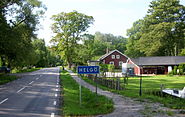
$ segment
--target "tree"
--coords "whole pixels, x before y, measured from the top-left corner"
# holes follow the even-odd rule
[[[10,68],[10,66],[17,67],[21,67],[26,65],[30,65],[30,56],[33,55],[33,50],[31,42],[32,42],[31,38],[35,37],[34,33],[37,29],[37,27],[36,27],[39,22],[39,18],[43,15],[45,9],[42,4],[42,3],[37,0],[2,0],[0,3],[0,56],[3,61],[4,66],[6,61],[6,63]]]
[[[96,32],[95,35],[94,43],[95,45],[95,52],[98,57],[98,55],[102,55],[104,54],[108,51],[110,51],[116,49],[124,53],[126,49],[126,47],[127,39],[121,36],[115,36],[112,34],[105,34],[98,32]]]
[[[139,41],[139,45],[140,51],[144,52],[147,56],[154,56],[158,55],[163,56],[175,56],[179,54],[182,48],[184,48],[184,44],[185,40],[184,38],[185,20],[185,7],[182,5],[180,5],[179,0],[155,0],[150,3],[150,8],[148,11],[148,15],[144,18],[144,22],[142,30],[142,35]]]
[[[129,57],[136,58],[141,56],[145,56],[144,53],[141,52],[138,46],[139,46],[139,39],[141,38],[142,34],[142,32],[143,20],[139,20],[135,22],[134,21],[132,28],[131,28],[127,30],[128,42],[126,45],[126,49],[127,48],[125,52],[125,54],[129,56]]]
[[[48,52],[47,48],[46,48],[44,39],[36,39],[32,42],[33,46],[33,47],[35,51],[37,59],[37,62],[34,64],[38,67],[41,67],[48,66],[48,57],[47,59]]]
[[[90,24],[92,24],[94,20],[92,16],[88,16],[84,14],[80,13],[76,12],[78,11],[72,11],[74,12],[65,13],[63,12],[52,16],[52,20],[55,22],[52,25],[52,29],[55,34],[57,34],[52,38],[53,42],[57,42],[57,46],[59,50],[61,55],[66,62],[68,63],[70,69],[76,55],[75,50],[78,44],[76,43],[79,41],[82,34],[84,32],[90,27]]]

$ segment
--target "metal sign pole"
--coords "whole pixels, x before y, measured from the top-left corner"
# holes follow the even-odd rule
[[[79,95],[80,107],[81,105],[82,100],[81,91],[82,93],[81,89],[81,83],[79,86],[79,92],[80,90]]]
[[[99,66],[78,66],[78,71],[77,69],[78,74],[96,74],[95,78],[96,84],[96,95],[97,93],[97,80],[96,82],[97,78],[97,74],[99,74],[100,70],[99,71]],[[79,96],[80,106],[82,102],[82,92],[81,85],[79,85]],[[81,83],[81,80],[80,81]]]
[[[95,76],[96,87],[95,91],[96,89],[96,96],[97,94],[97,73]]]

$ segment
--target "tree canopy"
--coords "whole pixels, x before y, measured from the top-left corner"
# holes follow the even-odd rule
[[[84,14],[80,13],[76,12],[78,11],[74,11],[68,13],[62,12],[56,15],[53,15],[52,18],[53,22],[52,27],[53,32],[56,34],[53,38],[52,41],[57,43],[58,50],[59,50],[61,55],[68,64],[70,68],[72,64],[74,60],[74,59],[77,54],[75,50],[77,47],[78,43],[77,43],[80,39],[81,35],[89,28],[92,23],[93,25],[94,20],[92,16],[88,16]]]
[[[175,56],[180,55],[181,51],[185,48],[185,32],[184,34],[185,26],[185,8],[184,6],[180,4],[179,0],[155,0],[150,3],[148,11],[146,16],[142,19],[135,22],[132,28],[128,30],[129,42],[127,45],[127,53],[135,55],[133,56],[138,58],[138,54],[141,53],[139,56]]]

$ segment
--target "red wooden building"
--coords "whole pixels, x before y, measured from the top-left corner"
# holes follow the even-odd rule
[[[133,59],[134,58],[130,58],[119,51],[118,50],[114,50],[106,54],[99,58],[99,62],[100,61],[105,64],[111,64],[115,65],[116,68],[121,68],[123,62],[128,64],[128,70],[131,70],[128,72],[133,72],[131,73],[137,75],[144,74],[166,74],[170,72],[175,67],[173,66],[177,66],[182,63],[185,63],[185,56],[166,56],[148,57],[141,57]]]
[[[99,62],[100,61],[105,64],[111,64],[115,65],[116,68],[121,68],[122,64],[122,63],[126,63],[128,59],[128,57],[119,51],[118,50],[115,50],[111,51],[108,53],[99,58]]]

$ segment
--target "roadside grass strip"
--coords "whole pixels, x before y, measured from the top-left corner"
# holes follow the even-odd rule
[[[81,88],[82,92],[82,102],[80,106],[79,95],[79,86],[72,78],[67,71],[62,71],[60,76],[61,82],[60,82],[63,89],[62,91],[63,97],[63,104],[61,108],[63,116],[88,116],[93,115],[104,114],[112,112],[114,108],[113,107],[113,102],[112,100],[105,97],[106,96],[97,95],[89,90],[89,89],[83,87]]]
[[[12,73],[20,73],[31,72],[36,71],[41,69],[43,68],[31,68],[29,69],[21,69],[23,70],[14,69],[13,68]]]
[[[141,101],[146,101],[147,98],[149,102],[158,102],[162,104],[167,107],[175,109],[185,109],[185,99],[178,98],[167,95],[162,95],[160,89],[161,84],[162,84],[166,87],[165,88],[175,89],[179,89],[182,90],[185,85],[185,76],[172,76],[162,75],[158,75],[156,76],[152,76],[142,77],[142,96],[139,96],[139,92],[140,86],[139,81],[140,83],[139,77],[129,77],[128,80],[128,84],[126,85],[126,89],[120,90],[116,90],[108,88],[105,86],[98,84],[98,87],[104,90],[106,90],[126,96],[134,98]],[[89,83],[95,86],[95,84],[93,80],[86,78],[88,77],[83,77],[84,80]],[[123,78],[120,80],[124,80]]]
[[[5,75],[0,75],[0,85],[10,82],[17,79],[19,78],[16,76],[11,76],[4,74]]]

